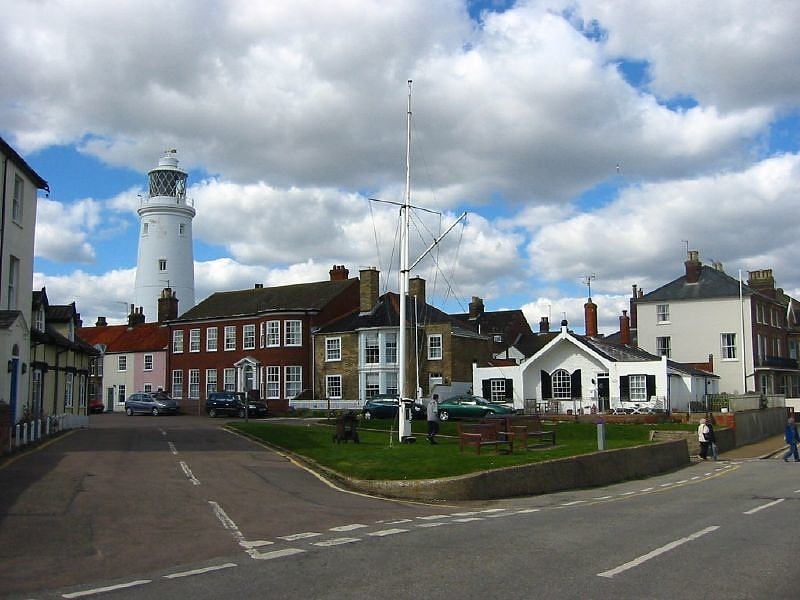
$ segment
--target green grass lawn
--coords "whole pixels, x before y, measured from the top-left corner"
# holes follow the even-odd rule
[[[339,473],[359,479],[376,480],[397,480],[437,478],[584,454],[597,450],[597,429],[595,424],[583,423],[564,423],[545,425],[545,429],[556,429],[556,447],[548,444],[517,451],[513,454],[496,454],[492,448],[483,448],[479,456],[471,447],[460,454],[457,433],[457,423],[442,422],[437,446],[428,444],[425,438],[426,422],[412,422],[412,432],[417,438],[417,443],[401,444],[397,438],[396,420],[374,420],[359,423],[360,444],[346,443],[337,444],[332,441],[334,428],[322,420],[298,425],[277,424],[263,421],[235,422],[228,426],[271,444],[308,458]],[[606,424],[606,450],[649,443],[649,429],[682,429],[671,424],[657,425]]]

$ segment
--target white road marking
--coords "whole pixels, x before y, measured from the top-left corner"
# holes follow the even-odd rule
[[[485,520],[481,517],[464,517],[466,518],[453,519],[453,522],[464,523]]]
[[[518,515],[519,514],[524,514],[538,512],[541,510],[537,508],[533,508],[535,509],[523,509],[516,511]]]
[[[151,583],[151,580],[137,580],[131,582],[110,586],[77,592],[64,594],[61,596],[64,598],[76,598],[98,594],[116,590],[138,586]]]
[[[496,518],[512,516],[515,513],[507,512],[499,512],[501,513],[496,513],[487,515],[487,518]]]
[[[614,497],[611,495],[606,495],[608,496],[596,497],[595,496],[594,500],[604,500],[609,499]]]
[[[456,517],[462,517],[471,516],[479,513],[477,512],[479,511],[472,511],[468,512],[465,512],[453,513],[449,516]]]
[[[450,523],[441,521],[436,521],[438,522],[434,522],[419,524],[418,527],[423,528],[428,528],[442,526],[447,525]]]
[[[478,512],[482,513],[496,513],[505,511],[507,509],[499,508],[496,508],[492,509],[485,509]]]
[[[288,548],[286,549],[278,550],[265,553],[257,553],[251,557],[256,560],[269,560],[297,554],[306,552],[305,550],[297,548]]]
[[[172,454],[175,455],[179,454],[178,453],[176,448],[173,442],[169,441],[168,440],[168,445]]]
[[[587,501],[583,500],[575,500],[577,501],[565,502],[567,503],[562,503],[561,506],[572,506],[585,503]]]
[[[759,511],[773,506],[782,503],[785,499],[779,499],[768,503],[754,508],[744,512],[743,514],[747,515],[751,515]]]
[[[674,541],[613,569],[596,574],[601,577],[611,578],[618,574],[642,564],[647,561],[673,549],[681,545],[699,538],[720,528],[717,526],[709,526],[704,529],[685,537]]]
[[[174,573],[169,575],[165,575],[164,578],[173,579],[197,575],[238,566],[234,563],[226,563],[220,565],[212,566],[178,573]]]
[[[275,544],[271,541],[261,540],[248,541],[244,540],[239,543],[245,548],[248,549],[261,547]]]
[[[407,529],[394,528],[390,529],[373,532],[367,534],[368,536],[381,537],[410,531]]]
[[[166,436],[166,431],[162,429],[159,429],[159,430],[162,435],[162,436]]]
[[[407,518],[403,519],[389,520],[385,520],[377,521],[377,523],[382,524],[387,524],[392,525],[408,523],[413,521],[413,519]]]
[[[677,485],[683,484],[688,482],[688,480],[683,479],[685,480],[680,480],[676,482],[676,486]]]
[[[620,496],[628,496],[633,495],[637,493],[636,491],[629,491],[627,492],[621,493]]]
[[[367,527],[367,525],[361,524],[349,524],[351,525],[346,525],[335,527],[328,529],[331,531],[341,532],[350,531]]]
[[[200,485],[200,480],[196,479],[189,467],[184,461],[180,461],[180,465],[183,471],[187,478],[191,481],[193,485]]]
[[[225,528],[229,530],[239,544],[251,558],[257,558],[260,553],[251,545],[252,543],[247,541],[235,523],[215,501],[208,501],[212,507],[215,514]]]
[[[335,538],[330,540],[318,542],[314,542],[313,545],[323,547],[327,547],[356,542],[360,541],[360,538],[349,538],[346,537],[342,538]]]
[[[663,483],[665,484],[660,484],[659,488],[660,487],[664,488],[674,485],[671,483]]]
[[[648,492],[653,490],[655,488],[653,487],[647,487],[649,488],[645,488],[641,490],[639,491],[641,492]]]
[[[434,515],[425,516],[417,517],[421,520],[430,520],[443,519],[448,518],[448,515],[441,514],[438,514]]]
[[[293,541],[315,537],[322,535],[321,533],[313,532],[305,532],[284,536],[277,536],[281,539],[288,541]]]

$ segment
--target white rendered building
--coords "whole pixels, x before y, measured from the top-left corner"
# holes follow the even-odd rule
[[[178,300],[180,313],[195,306],[192,224],[196,211],[186,197],[187,173],[179,168],[175,150],[169,150],[159,161],[158,166],[149,172],[149,196],[142,199],[138,212],[140,219],[140,229],[135,286],[135,307],[142,307],[146,320],[158,321],[158,298],[164,288],[171,288]]]

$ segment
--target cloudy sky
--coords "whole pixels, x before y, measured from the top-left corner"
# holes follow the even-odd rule
[[[729,274],[772,267],[779,287],[800,298],[794,215],[800,200],[800,1],[717,0],[713,2],[646,0],[435,0],[273,0],[269,2],[192,0],[31,0],[12,3],[0,21],[0,133],[50,183],[51,195],[38,201],[34,290],[45,286],[51,303],[75,302],[88,326],[101,314],[118,324],[133,298],[138,222],[138,195],[146,192],[147,174],[167,148],[177,148],[197,211],[194,223],[196,300],[218,291],[327,279],[331,265],[380,267],[384,289],[397,289],[398,209],[405,187],[408,80],[412,83],[412,204],[427,210],[414,212],[412,260],[464,211],[467,215],[413,273],[426,278],[432,303],[449,312],[465,312],[471,296],[482,296],[488,310],[522,308],[535,328],[541,316],[567,320],[581,333],[588,275],[604,333],[615,331],[634,283],[648,292],[682,274],[687,249],[699,250],[702,262],[721,261]]]

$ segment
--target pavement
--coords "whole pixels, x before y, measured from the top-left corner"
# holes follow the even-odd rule
[[[742,446],[719,454],[719,459],[724,460],[750,459],[754,458],[765,459],[780,459],[782,454],[787,449],[787,445],[782,434],[767,438],[755,443]]]

